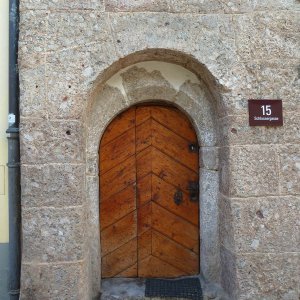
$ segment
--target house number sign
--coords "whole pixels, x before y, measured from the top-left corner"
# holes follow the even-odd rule
[[[283,124],[282,101],[283,100],[257,100],[252,99],[248,100],[249,118],[249,126],[282,126]]]

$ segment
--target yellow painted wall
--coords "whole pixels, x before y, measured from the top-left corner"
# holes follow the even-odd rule
[[[8,228],[8,190],[7,169],[6,165],[7,161],[7,140],[5,132],[7,128],[8,102],[8,66],[9,62],[8,55],[9,21],[9,0],[0,0],[0,243],[8,243],[9,239]]]

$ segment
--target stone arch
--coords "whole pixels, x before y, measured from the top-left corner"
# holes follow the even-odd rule
[[[86,120],[86,161],[87,165],[86,174],[87,206],[89,219],[88,230],[90,235],[87,242],[90,258],[89,282],[95,296],[99,290],[100,274],[99,220],[99,206],[98,150],[101,137],[107,126],[119,113],[136,104],[149,101],[165,101],[173,104],[183,111],[190,119],[195,127],[200,145],[201,158],[200,165],[200,246],[200,267],[203,277],[209,281],[220,282],[220,258],[218,228],[218,196],[219,188],[218,149],[219,139],[216,120],[218,101],[211,92],[211,88],[215,83],[211,81],[209,87],[206,81],[211,75],[209,73],[202,75],[191,71],[181,65],[157,61],[134,62],[135,63],[121,69],[110,77],[104,76],[105,80],[99,82],[93,92],[87,109]],[[200,66],[201,71],[205,70]]]

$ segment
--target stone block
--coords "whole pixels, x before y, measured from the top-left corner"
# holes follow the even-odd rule
[[[299,113],[300,109],[299,103],[300,83],[300,77],[298,76],[299,62],[296,60],[286,60],[283,62],[280,60],[262,60],[256,61],[238,63],[232,66],[222,78],[222,82],[229,90],[225,91],[221,91],[222,96],[222,100],[218,108],[218,113],[220,117],[231,115],[237,115],[248,114],[248,99],[282,99],[283,105],[284,113]]]
[[[47,51],[53,51],[82,46],[92,43],[100,43],[106,44],[112,40],[109,27],[107,15],[97,11],[90,10],[86,11],[54,11],[49,14],[47,44]]]
[[[87,243],[89,247],[90,263],[89,279],[91,284],[92,290],[95,295],[99,292],[101,277],[100,239],[100,234],[99,234],[101,219],[99,223],[99,176],[86,176],[86,188],[87,192],[86,196],[87,202],[87,212],[88,216],[87,218],[88,222],[87,229],[87,239],[88,239]]]
[[[116,60],[116,55],[106,15],[92,11],[86,11],[82,12],[55,12],[50,15],[49,20],[50,26],[48,50],[54,50],[63,49],[63,51],[53,53],[47,56],[47,76],[46,80],[48,88],[48,102],[49,116],[55,118],[61,118],[78,119],[83,117],[83,113],[91,90],[97,77],[110,65]]]
[[[128,0],[107,0],[105,3],[105,10],[111,12],[135,12],[139,11],[150,12],[164,12],[169,10],[168,0],[154,1],[156,0],[134,0],[136,1]]]
[[[253,252],[266,253],[293,252],[298,252],[300,248],[300,224],[299,220],[300,202],[300,198],[291,196],[264,197],[258,198],[234,199],[228,200],[232,213],[232,225],[234,232],[235,252],[240,253],[249,253]]]
[[[34,165],[36,166],[24,165],[21,168],[22,179],[21,181],[22,203],[23,208],[46,206],[60,207],[63,206],[74,206],[82,204],[84,191],[84,187],[85,165],[57,164],[53,165]]]
[[[43,10],[39,11],[33,11],[25,11],[20,14],[20,22],[19,26],[20,30],[19,35],[19,56],[29,58],[31,56],[38,53],[42,53],[46,51],[47,30],[48,16],[48,12]]]
[[[89,208],[88,215],[89,223],[94,225],[97,227],[97,231],[99,231],[99,177],[97,176],[87,176],[86,179],[86,188],[87,192],[86,196],[87,202]]]
[[[110,16],[113,31],[115,36],[115,37],[118,42],[117,49],[121,56],[125,56],[131,53],[148,48],[168,48],[168,44],[172,43],[172,41],[169,37],[169,31],[172,31],[174,41],[176,40],[179,48],[183,48],[183,41],[178,39],[178,34],[175,33],[175,30],[180,27],[182,28],[184,25],[180,23],[186,21],[181,18],[181,22],[173,23],[174,19],[172,16],[168,16],[160,13],[151,13],[152,17],[148,18],[148,13],[121,13],[123,14],[115,13]]]
[[[58,162],[69,163],[78,163],[83,162],[83,154],[84,144],[82,128],[82,124],[77,121],[52,121],[37,119],[34,119],[21,121],[21,134],[20,138],[21,160],[23,164],[30,164],[51,162],[60,163]]]
[[[296,111],[296,106],[294,112],[287,112],[285,111],[284,100],[283,103],[283,126],[277,127],[269,127],[265,129],[265,131],[266,141],[271,142],[278,144],[296,144],[299,142],[300,138],[300,113]]]
[[[24,117],[37,118],[46,118],[47,114],[46,88],[45,75],[45,63],[41,61],[34,63],[30,66],[26,65],[26,58],[19,63],[23,71],[21,72],[19,77],[20,85],[20,115]]]
[[[78,119],[82,118],[86,103],[88,98],[86,90],[85,79],[83,73],[86,68],[89,68],[88,53],[85,55],[80,51],[71,49],[57,53],[51,54],[47,56],[47,73],[46,82],[48,86],[47,95],[48,103],[48,113],[50,118],[63,119]]]
[[[104,0],[67,0],[69,1],[61,0],[50,0],[49,3],[49,8],[52,9],[63,9],[67,10],[71,9],[82,10],[88,9],[91,10],[96,9],[94,10],[104,11]]]
[[[201,236],[200,234],[201,241],[200,245],[201,249],[200,253],[201,271],[208,280],[215,282],[219,282],[220,270],[219,268],[220,264],[220,258],[218,220],[218,172],[202,169],[200,169],[200,176],[201,180],[200,191],[200,228],[206,230],[201,230]]]
[[[187,81],[181,87],[175,98],[175,103],[183,109],[189,116],[194,121],[196,132],[197,130],[200,145],[206,147],[214,147],[217,143],[217,133],[215,129],[214,108],[214,103],[211,102],[211,99],[207,93],[204,86],[201,84],[192,83]]]
[[[295,300],[299,299],[299,293],[300,289],[299,282],[299,273],[300,257],[299,253],[295,253],[289,252],[290,253],[267,254],[242,254],[237,256],[236,259],[237,276],[239,285],[239,299],[244,300],[256,299],[275,300],[279,300],[286,299]]]
[[[230,199],[220,194],[219,197],[218,205],[219,223],[219,235],[220,247],[224,247],[229,251],[230,251],[235,254],[235,246],[234,225],[234,220],[232,207]]]
[[[75,9],[79,10],[88,9],[96,9],[102,11],[104,11],[104,5],[103,0],[67,0],[69,1],[63,0],[22,0],[20,3],[20,10],[22,11],[27,9],[36,10],[55,9],[66,10]]]
[[[238,88],[231,91],[227,91],[223,93],[221,93],[221,100],[219,101],[218,110],[218,117],[220,118],[228,116],[237,115],[242,115],[248,113],[248,99],[253,99],[257,98],[256,95],[256,86],[250,87],[249,92],[246,91],[241,93],[240,93]]]
[[[252,10],[259,11],[268,11],[275,10],[273,11],[284,10],[297,10],[297,5],[296,1],[292,0],[263,0],[259,1],[253,0],[249,0],[251,1],[247,1],[250,11]]]
[[[239,299],[238,296],[238,284],[236,270],[236,258],[234,254],[223,246],[221,246],[220,256],[221,258],[221,284],[226,293],[229,295],[231,300],[235,300]]]
[[[224,195],[229,195],[231,189],[230,186],[231,176],[230,178],[231,171],[229,162],[230,152],[230,148],[228,147],[220,147],[219,150],[219,176],[220,188],[220,192]]]
[[[156,2],[152,0],[148,1],[144,0],[127,1],[127,0],[118,1],[114,0],[110,0],[105,2],[105,11],[118,12],[134,12],[138,11],[147,12],[161,12],[168,11],[172,13],[193,13],[197,14],[224,13],[237,13],[257,11],[274,10],[293,10],[297,8],[293,0],[277,0],[273,1],[269,0],[263,0],[258,2],[254,0],[246,1],[242,1],[236,0],[225,3],[220,0],[211,1],[207,0],[198,1],[192,0],[187,1],[185,0],[167,0]]]
[[[91,243],[90,248],[90,267],[88,275],[89,284],[91,285],[91,293],[96,297],[91,299],[99,299],[100,290],[101,286],[101,258],[99,252],[100,246],[99,239],[99,234],[98,234],[93,237],[97,237],[89,242]],[[96,249],[94,248],[97,247]]]
[[[139,51],[147,49],[161,49],[161,48],[181,51],[198,59],[213,73],[217,72],[217,75],[224,74],[224,70],[231,64],[236,62],[236,50],[234,40],[234,31],[228,15],[208,15],[182,14],[152,13],[150,19],[147,13],[115,13],[110,15],[111,24],[113,33],[117,41],[116,48],[121,57]]]
[[[299,27],[299,12],[295,11],[294,12],[290,11],[288,15],[284,12],[266,12],[251,14],[238,15],[234,17],[234,22],[236,26],[237,38],[237,45],[239,54],[242,60],[263,59],[268,58],[268,60],[273,59],[295,59],[300,57],[300,40],[296,29]]]
[[[82,10],[87,9],[93,9],[101,11],[104,11],[104,0],[67,0],[69,1],[61,0],[50,0],[49,3],[49,8],[58,9],[63,9],[67,10],[72,9]]]
[[[25,263],[58,262],[63,261],[65,262],[83,259],[84,251],[84,222],[85,214],[83,206],[71,207],[58,209],[56,208],[40,208],[24,209],[22,212],[23,252],[23,262]]]
[[[224,12],[226,8],[230,9],[230,5],[225,5],[222,1],[218,0],[213,1],[205,0],[200,1],[192,0],[187,1],[185,0],[169,0],[170,10],[171,12],[176,13],[196,13],[200,14],[209,13],[224,13]],[[234,5],[234,1],[230,1],[231,5]]]
[[[266,131],[265,127],[256,126],[251,128],[249,125],[249,115],[241,115],[239,116],[230,116],[221,118],[218,123],[219,129],[220,140],[222,146],[238,145],[257,144],[261,144],[265,143],[265,131]]]
[[[89,175],[97,175],[99,172],[99,164],[98,166],[99,157],[98,153],[89,153],[88,151],[86,161],[86,174]],[[93,134],[92,133],[89,137],[89,142],[93,143],[92,138]],[[93,147],[97,148],[97,146],[95,146]],[[91,146],[88,147],[92,147],[92,144]]]
[[[87,227],[89,228],[86,235],[88,245],[89,249],[90,262],[89,267],[89,281],[91,288],[92,294],[97,295],[99,292],[99,284],[101,280],[101,271],[100,246],[100,239],[99,230],[100,226],[99,219],[99,176],[87,176],[86,183],[86,188],[87,192],[86,196],[87,202],[87,207],[88,218],[87,216],[88,223]]]
[[[226,149],[220,149],[221,183],[221,191],[224,195],[240,197],[260,196],[273,195],[278,195],[279,191],[279,177],[278,160],[276,150],[272,147],[265,145],[251,146],[237,146]]]
[[[280,167],[280,178],[281,178],[280,182],[281,194],[293,194],[300,195],[300,145],[282,145],[279,147]]]
[[[284,119],[284,126],[249,126],[249,115],[231,116],[225,117],[219,120],[219,130],[221,145],[225,146],[230,145],[265,144],[274,144],[293,143],[297,143],[300,139],[300,113],[290,113],[286,112],[283,117]]]
[[[295,1],[291,0],[265,0],[257,1],[253,0],[245,1],[235,0],[228,2],[224,2],[220,0],[216,0],[212,1],[206,0],[199,1],[195,0],[169,0],[170,11],[176,13],[195,13],[199,14],[214,13],[240,13],[258,11],[269,11],[288,10],[286,9],[293,10],[297,9]]]
[[[219,168],[219,153],[218,155],[219,149],[216,147],[201,147],[200,150],[200,167],[205,169],[212,170],[218,170]]]
[[[259,83],[258,89],[265,99],[282,99],[283,103],[284,112],[300,113],[300,103],[299,99],[300,89],[299,62],[297,60],[275,61],[266,60],[256,64],[256,68],[255,72]]]
[[[218,80],[221,85],[224,86],[220,90],[221,98],[218,102],[217,111],[219,117],[222,117],[230,115],[239,115],[243,114],[248,113],[248,99],[255,98],[261,98],[257,95],[258,87],[258,82],[256,77],[256,73],[257,63],[252,61],[250,62],[236,62],[229,67],[223,69],[221,76]]]
[[[48,88],[47,96],[48,98],[48,110],[50,118],[61,119],[78,119],[83,117],[87,101],[89,99],[91,90],[93,89],[98,76],[102,74],[105,69],[116,59],[115,51],[112,51],[113,45],[110,45],[110,40],[108,37],[106,41],[100,40],[99,43],[91,44],[73,49],[70,49],[54,53],[47,56],[47,76],[46,80]]]
[[[83,277],[83,265],[82,261],[77,263],[63,264],[45,264],[39,265],[23,264],[21,278],[22,283],[21,298],[22,300],[45,299],[50,299],[63,300],[67,299],[80,300],[87,300],[86,290],[87,286],[84,286]]]
[[[22,13],[23,14],[25,10],[46,10],[48,7],[48,0],[22,0],[21,2],[20,0],[19,8]]]

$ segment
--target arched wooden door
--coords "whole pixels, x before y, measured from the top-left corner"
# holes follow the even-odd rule
[[[148,105],[133,107],[116,117],[106,130],[101,141],[100,150],[100,209],[102,277],[174,277],[199,273],[199,207],[198,194],[199,170],[197,137],[191,123],[184,114],[174,107]]]

